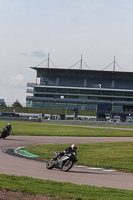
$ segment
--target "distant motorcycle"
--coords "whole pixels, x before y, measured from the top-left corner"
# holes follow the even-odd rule
[[[0,134],[0,139],[2,138],[5,139],[8,135],[9,137],[10,131],[7,130],[7,128],[2,128],[1,135]]]
[[[47,162],[46,167],[47,169],[51,169],[55,168],[62,169],[64,171],[68,171],[72,168],[74,163],[78,161],[78,160],[77,156],[75,152],[72,152],[68,154],[64,154],[64,155],[60,157],[59,154],[59,152],[55,152],[56,155],[57,156]]]

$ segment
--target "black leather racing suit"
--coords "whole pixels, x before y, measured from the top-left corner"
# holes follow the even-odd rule
[[[70,147],[68,147],[62,152],[60,152],[59,156],[63,156],[64,154],[68,154],[72,152],[76,152],[75,153],[77,152]]]

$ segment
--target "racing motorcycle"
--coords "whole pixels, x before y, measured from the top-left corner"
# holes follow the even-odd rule
[[[10,132],[10,130],[9,132],[6,128],[2,128],[1,135],[0,134],[0,139],[2,138],[5,139],[8,135],[9,137]]]
[[[69,171],[72,167],[74,163],[78,161],[78,160],[77,156],[75,152],[72,152],[68,154],[64,154],[64,155],[60,157],[59,154],[59,152],[55,152],[56,156],[52,159],[47,162],[46,167],[47,169],[51,169],[55,168],[62,169],[64,171]]]

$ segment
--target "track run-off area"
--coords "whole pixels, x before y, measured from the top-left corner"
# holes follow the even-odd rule
[[[48,170],[46,168],[46,162],[35,159],[28,159],[24,157],[15,156],[4,153],[9,149],[16,149],[16,148],[29,146],[47,144],[59,144],[84,143],[119,142],[124,142],[133,141],[133,137],[76,137],[71,137],[49,136],[8,136],[5,140],[1,139],[0,142],[0,174],[14,175],[19,176],[25,176],[42,179],[46,180],[46,179],[59,181],[64,182],[69,182],[82,185],[83,184],[87,185],[91,185],[101,187],[105,187],[122,189],[133,190],[133,174],[127,173],[121,173],[116,171],[112,171],[83,167],[79,166],[79,167],[75,165],[69,172],[64,172],[58,169]]]

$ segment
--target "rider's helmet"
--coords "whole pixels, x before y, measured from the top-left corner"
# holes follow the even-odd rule
[[[76,144],[72,144],[71,146],[72,150],[76,151],[77,149],[77,145]]]
[[[11,126],[10,122],[9,124],[8,122],[8,126]]]

